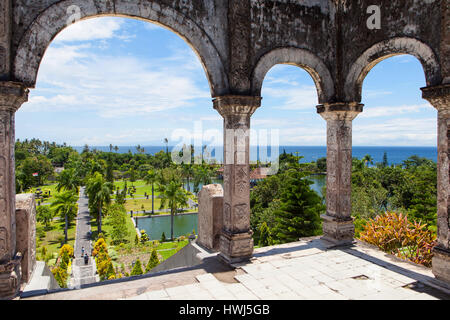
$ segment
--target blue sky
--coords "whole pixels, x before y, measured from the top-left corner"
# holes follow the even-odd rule
[[[48,49],[41,64],[35,89],[31,90],[29,101],[16,113],[16,139],[35,138],[78,146],[86,145],[95,146],[114,144],[119,146],[150,145],[162,145],[165,137],[169,138],[171,146],[180,143],[176,136],[184,136],[187,131],[198,140],[203,132],[203,144],[222,143],[222,118],[212,107],[208,82],[200,62],[190,47],[174,33],[153,24],[136,20],[112,17],[91,19],[79,22],[65,29],[57,36]],[[421,65],[413,56],[397,56],[385,60],[374,67],[364,81],[362,101],[365,105],[364,110],[353,122],[353,144],[360,146],[436,146],[436,111],[422,98],[419,88],[426,85]],[[317,96],[314,84],[310,76],[301,68],[285,65],[277,65],[270,70],[265,79],[262,92],[263,100],[262,105],[252,117],[252,127],[260,138],[266,131],[279,130],[279,145],[326,145],[326,123],[316,112]],[[257,144],[256,137],[251,143]]]

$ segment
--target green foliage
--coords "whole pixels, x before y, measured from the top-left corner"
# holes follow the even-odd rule
[[[113,187],[112,183],[105,180],[103,176],[99,172],[95,172],[92,177],[88,179],[86,186],[86,193],[89,198],[88,204],[90,212],[93,216],[97,216],[98,230],[101,234],[101,228],[102,208],[107,205],[111,203],[111,196]]]
[[[77,200],[77,195],[71,191],[66,191],[56,195],[54,202],[50,205],[54,210],[55,214],[60,216],[60,218],[64,219],[65,223],[64,234],[64,243],[68,242],[68,236],[67,232],[68,232],[69,225],[75,218],[77,214],[78,209]]]
[[[186,192],[182,187],[181,184],[171,180],[168,184],[163,185],[159,185],[161,204],[160,209],[163,209],[166,205],[170,208],[171,216],[171,239],[173,239],[173,217],[177,212],[179,208],[184,208],[187,204],[188,198]]]
[[[154,248],[151,253],[149,260],[146,266],[145,273],[147,273],[152,269],[157,266],[160,262],[158,257],[156,249]]]
[[[272,244],[272,241],[269,228],[268,227],[266,222],[263,222],[259,230],[260,232],[260,236],[258,245],[261,247],[267,246]]]
[[[59,254],[57,261],[58,261],[57,265],[51,270],[56,280],[61,288],[67,288],[67,282],[69,277],[68,270],[69,266],[71,263],[71,259],[73,256],[74,249],[69,245],[66,244],[60,249]]]
[[[280,190],[280,205],[279,209],[275,211],[275,226],[271,231],[275,243],[282,243],[296,241],[301,237],[313,236],[321,233],[321,225],[320,214],[325,212],[325,206],[322,205],[320,196],[309,187],[313,183],[305,178],[309,174],[295,169],[289,169],[283,176],[283,184]]]
[[[133,267],[132,271],[130,275],[132,276],[141,275],[143,274],[142,266],[140,261],[141,260],[137,259]]]
[[[49,206],[37,206],[36,211],[36,220],[41,223],[44,224],[46,229],[48,230],[50,227],[51,222],[54,216],[54,214],[52,210],[51,210]]]
[[[165,233],[163,232],[161,236],[161,241],[160,242],[162,243],[167,241]]]
[[[436,163],[428,159],[422,158],[416,156],[412,156],[404,161],[403,165],[391,166],[386,165],[387,158],[381,163],[374,167],[367,168],[364,164],[364,160],[353,159],[352,187],[352,214],[357,220],[356,233],[360,232],[363,224],[363,221],[383,213],[387,210],[393,210],[406,213],[411,221],[420,221],[426,223],[431,231],[436,231],[436,218],[437,206],[436,202],[437,186],[437,172]],[[358,220],[362,220],[360,224]]]
[[[140,240],[143,244],[149,241],[149,237],[146,232],[145,230],[142,230],[140,231],[141,235]]]
[[[69,168],[71,169],[66,169],[61,172],[57,179],[58,180],[58,184],[56,188],[57,191],[59,192],[63,189],[67,190],[65,191],[70,191],[77,192],[79,186],[81,182],[79,178],[75,169],[73,168]]]
[[[108,223],[112,226],[112,230],[110,231],[110,235],[113,241],[113,243],[117,244],[125,241],[129,234],[126,223],[127,217],[126,211],[124,206],[115,202],[114,204],[110,205],[108,209]]]

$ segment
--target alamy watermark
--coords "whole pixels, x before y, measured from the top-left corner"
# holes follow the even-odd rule
[[[269,130],[265,129],[258,130],[250,129],[225,129],[224,131],[217,129],[213,129],[203,130],[203,126],[201,121],[195,121],[193,132],[186,129],[177,129],[172,132],[171,140],[177,142],[171,152],[172,161],[177,164],[187,164],[216,163],[244,165],[249,163],[250,156],[255,155],[264,169],[265,175],[272,175],[277,173],[279,168],[279,129],[273,129]]]

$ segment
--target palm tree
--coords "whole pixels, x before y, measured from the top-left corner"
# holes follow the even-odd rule
[[[98,234],[102,233],[102,207],[111,203],[111,195],[113,188],[113,184],[105,180],[103,176],[100,173],[96,172],[94,176],[88,180],[86,188],[86,192],[89,198],[89,206],[91,210],[98,210],[98,216],[97,220],[98,224]]]
[[[191,178],[194,174],[194,171],[191,164],[182,164],[182,168],[183,176],[186,178],[187,182],[187,191],[191,192],[190,191],[190,176]]]
[[[166,154],[168,154],[168,138],[164,138],[164,142],[166,145]]]
[[[181,184],[174,182],[176,181],[172,181],[166,185],[160,185],[159,188],[161,199],[161,205],[160,209],[163,209],[165,207],[166,203],[170,209],[171,215],[171,240],[174,240],[173,233],[173,222],[174,214],[177,212],[178,208],[183,207],[187,205],[187,201],[188,199],[184,190],[182,189]]]
[[[151,183],[152,189],[152,214],[154,214],[154,184],[157,180],[157,173],[153,168],[148,171],[146,177],[145,175],[144,180],[146,185],[150,185]]]
[[[56,195],[55,200],[51,205],[54,210],[55,214],[59,214],[61,218],[65,218],[65,226],[64,230],[65,238],[65,244],[68,240],[68,229],[69,221],[72,221],[75,217],[77,213],[76,211],[77,207],[76,204],[77,198],[76,194],[72,191],[66,191]]]
[[[195,168],[194,173],[194,191],[196,194],[199,190],[198,188],[200,183],[203,185],[211,184],[212,183],[212,179],[211,178],[213,174],[213,173],[209,166],[205,165],[202,165]]]
[[[75,169],[76,168],[69,168],[71,169],[66,169],[61,172],[58,178],[58,183],[56,189],[59,193],[63,188],[67,191],[77,191],[80,184],[80,181]]]
[[[373,164],[373,158],[368,154],[367,154],[363,157],[362,161],[363,160],[366,166],[368,166],[368,163]]]

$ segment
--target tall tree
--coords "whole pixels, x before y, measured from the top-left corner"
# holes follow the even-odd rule
[[[71,191],[76,192],[78,189],[79,184],[80,186],[80,181],[79,177],[76,172],[75,168],[69,168],[71,169],[66,169],[61,172],[57,179],[58,183],[56,187],[56,189],[59,193],[63,188],[67,191]]]
[[[97,217],[98,229],[99,235],[102,231],[102,209],[104,205],[110,204],[111,200],[111,196],[113,187],[112,183],[108,182],[104,178],[100,173],[96,172],[93,177],[88,180],[86,187],[86,192],[89,198],[89,206],[92,212],[97,211],[98,215]]]
[[[145,175],[144,181],[146,185],[151,185],[152,187],[152,214],[154,214],[154,185],[157,180],[157,174],[156,170],[152,168],[148,171],[146,177]]]
[[[295,169],[290,169],[283,175],[282,182],[280,200],[280,205],[279,209],[275,211],[275,219],[276,223],[274,228],[271,232],[275,242],[282,243],[296,241],[301,237],[313,236],[319,234],[321,230],[321,225],[320,214],[325,211],[325,207],[322,203],[319,195],[309,187],[313,183],[305,178],[309,173]]]
[[[178,209],[178,208],[186,206],[188,198],[184,190],[182,189],[181,184],[174,182],[176,181],[172,181],[166,185],[160,185],[159,188],[161,200],[161,209],[163,209],[167,204],[170,209],[171,215],[171,238],[173,241],[173,222],[174,216]]]
[[[76,204],[77,198],[76,194],[72,191],[66,191],[55,196],[55,201],[51,205],[51,207],[54,208],[54,212],[58,215],[65,220],[65,226],[64,230],[65,240],[66,244],[68,240],[68,230],[69,224],[76,216],[77,212],[77,206]]]

